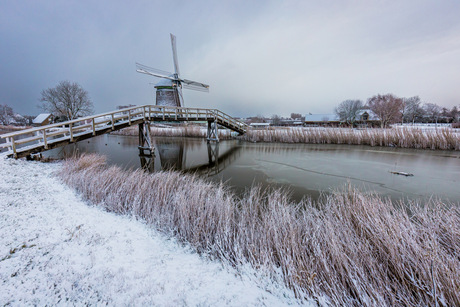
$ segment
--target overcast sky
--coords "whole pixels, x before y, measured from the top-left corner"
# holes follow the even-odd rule
[[[336,105],[345,99],[366,99],[376,94],[392,93],[402,97],[419,95],[424,102],[432,102],[449,108],[460,103],[460,0],[370,1],[176,1],[0,1],[0,104],[8,104],[21,114],[35,115],[41,112],[38,108],[41,90],[56,86],[61,79],[76,82],[88,91],[97,112],[112,111],[117,105],[154,103],[153,78],[135,71],[135,62],[173,72],[173,65],[169,33],[176,34],[179,64],[182,77],[210,85],[210,94],[184,90],[185,106],[216,108],[235,116],[262,115],[288,115],[292,112],[331,113]]]

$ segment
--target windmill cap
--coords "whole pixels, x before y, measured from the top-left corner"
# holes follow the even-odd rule
[[[161,79],[159,82],[154,85],[155,88],[162,87],[172,87],[173,85],[173,81],[169,79]],[[170,76],[173,77],[173,75]]]

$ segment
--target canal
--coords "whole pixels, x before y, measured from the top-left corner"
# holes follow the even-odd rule
[[[460,202],[460,152],[420,150],[346,145],[329,145],[252,143],[235,140],[225,140],[218,143],[207,144],[206,140],[197,138],[176,138],[154,137],[155,157],[151,159],[147,157],[139,157],[137,137],[113,135],[105,135],[47,152],[43,156],[61,158],[74,152],[93,152],[106,155],[108,163],[134,169],[142,167],[151,172],[170,169],[197,174],[217,183],[222,181],[239,195],[243,194],[247,188],[256,184],[264,187],[285,188],[290,191],[293,199],[297,201],[305,197],[318,198],[321,193],[329,193],[350,184],[367,193],[375,192],[396,201],[402,199],[416,199],[424,202],[431,197],[439,198],[445,201]],[[391,173],[393,171],[414,174],[408,177]]]

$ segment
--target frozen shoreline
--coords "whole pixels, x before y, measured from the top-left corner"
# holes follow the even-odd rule
[[[65,186],[52,174],[60,168],[60,163],[47,164],[9,159],[0,156],[1,179],[0,184],[0,275],[2,282],[0,289],[0,303],[16,305],[32,304],[47,305],[76,303],[80,304],[143,305],[177,306],[182,305],[276,306],[298,304],[291,291],[264,278],[256,278],[254,272],[248,270],[240,274],[227,266],[200,257],[189,249],[181,246],[173,239],[169,239],[134,218],[112,214],[86,204],[69,188]]]

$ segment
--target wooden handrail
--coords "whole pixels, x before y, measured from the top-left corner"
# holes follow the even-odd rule
[[[96,136],[99,129],[105,129],[116,130],[118,124],[122,123],[130,125],[137,123],[141,120],[154,120],[154,118],[160,118],[163,120],[201,120],[209,120],[218,121],[219,123],[239,132],[246,132],[248,125],[233,118],[227,114],[217,109],[176,107],[172,106],[142,105],[122,109],[90,116],[74,119],[69,121],[52,124],[40,127],[32,128],[0,135],[0,138],[6,138],[8,142],[0,144],[0,148],[9,148],[15,156],[17,151],[21,149],[16,146],[39,140],[39,144],[30,145],[35,148],[43,146],[47,149],[49,143],[54,141],[57,136],[62,135],[59,139],[67,139],[71,142],[73,142],[77,132],[78,135],[89,133]],[[30,134],[34,135],[32,137],[28,136]]]

